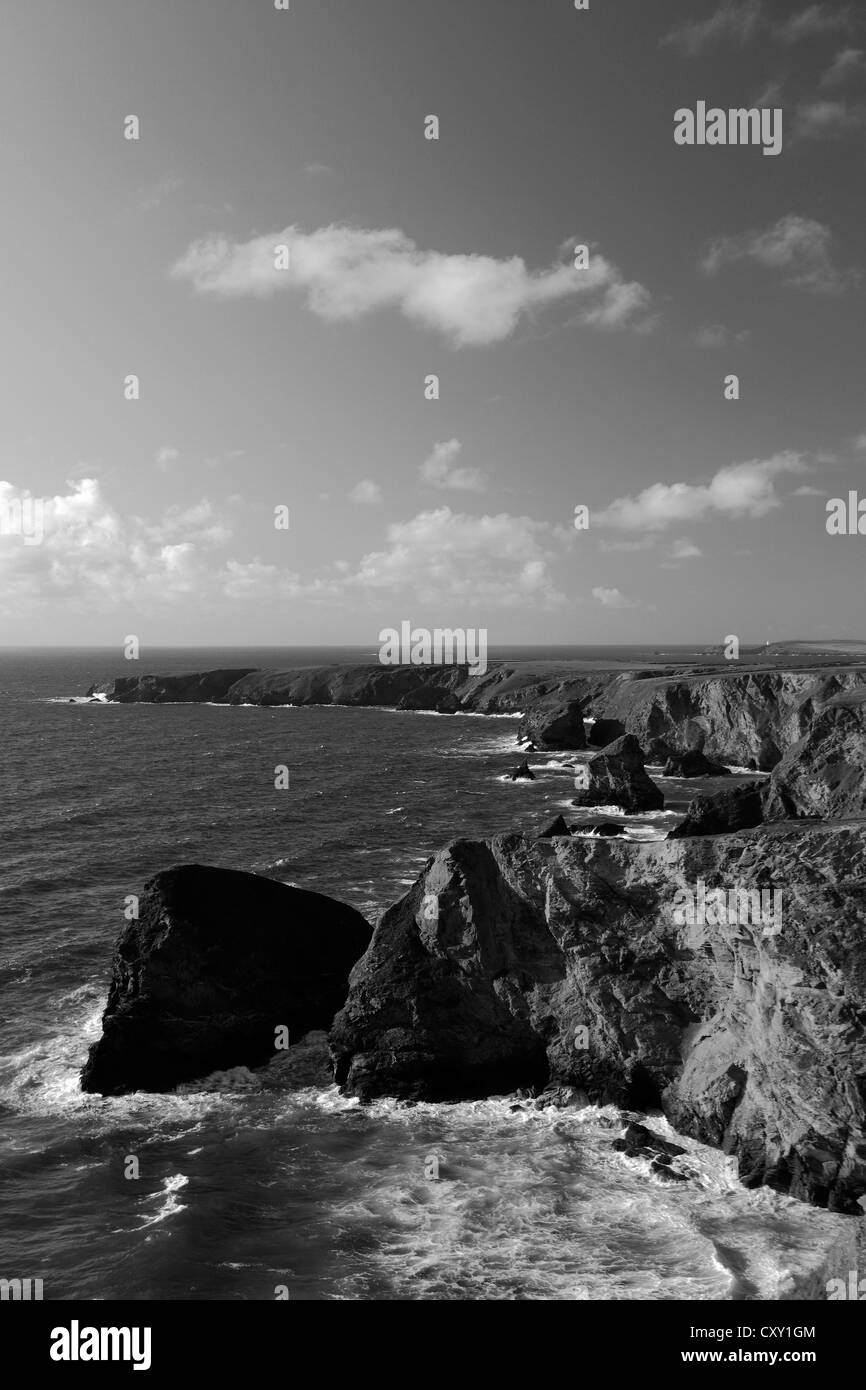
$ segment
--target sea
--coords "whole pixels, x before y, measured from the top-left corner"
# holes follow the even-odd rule
[[[0,1278],[42,1279],[45,1300],[746,1300],[819,1298],[829,1272],[848,1267],[853,1222],[767,1190],[745,1191],[715,1151],[685,1139],[687,1183],[665,1184],[612,1148],[626,1118],[612,1107],[556,1111],[502,1097],[456,1104],[361,1103],[341,1095],[321,1067],[252,1072],[240,1067],[174,1094],[103,1098],[81,1093],[78,1074],[100,1025],[125,898],[157,872],[181,862],[235,867],[336,896],[375,921],[412,884],[428,857],[456,837],[539,830],[563,810],[571,820],[620,819],[633,839],[661,838],[681,815],[696,785],[661,779],[668,801],[664,812],[627,818],[611,810],[574,811],[568,765],[562,754],[530,754],[533,783],[505,779],[520,758],[516,717],[454,716],[344,707],[282,708],[88,703],[83,697],[92,682],[131,673],[119,649],[0,649]],[[223,666],[285,668],[377,660],[367,648],[151,649],[134,671],[168,674]],[[687,661],[689,648],[533,648],[490,650],[491,660]],[[291,770],[288,791],[273,787],[278,764]],[[650,1125],[675,1138],[660,1115]]]

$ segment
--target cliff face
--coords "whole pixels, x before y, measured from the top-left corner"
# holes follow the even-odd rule
[[[157,703],[180,702],[201,703],[226,701],[229,691],[237,682],[250,673],[251,668],[215,670],[203,673],[184,674],[175,676],[132,676],[117,678],[92,685],[87,692],[88,696],[105,695],[110,702],[129,703]]]
[[[749,1185],[767,1183],[821,1205],[852,1212],[866,1188],[863,1076],[866,1071],[866,824],[774,828],[721,837],[649,843],[500,837],[490,842],[458,841],[434,858],[408,894],[384,915],[366,955],[353,970],[348,1001],[335,1021],[330,1041],[338,1080],[350,1092],[437,1099],[482,1095],[550,1081],[583,1087],[592,1099],[645,1108],[659,1103],[677,1129],[739,1156],[741,1177]],[[699,878],[711,888],[782,890],[781,930],[756,922],[677,923],[674,911],[678,889],[696,892]]]
[[[608,743],[626,732],[634,735],[652,761],[695,748],[722,762],[771,771],[793,745],[808,735],[825,706],[847,702],[851,723],[866,726],[866,673],[853,669],[831,673],[721,670],[711,675],[662,675],[652,672],[605,672],[577,674],[565,664],[545,671],[526,663],[493,668],[483,676],[473,676],[466,666],[380,666],[306,668],[289,672],[221,671],[179,677],[125,677],[90,688],[117,702],[191,700],[278,705],[336,704],[526,715],[520,735],[550,749],[583,748],[583,715],[596,717]]]
[[[82,1075],[82,1089],[113,1095],[133,1090],[164,1091],[217,1070],[241,1065],[260,1066],[275,1056],[277,1027],[287,1027],[292,1044],[310,1030],[327,1028],[345,998],[349,971],[370,942],[370,926],[354,909],[326,897],[251,874],[188,864],[162,873],[146,883],[137,919],[126,924],[117,944],[102,1036],[91,1048]]]

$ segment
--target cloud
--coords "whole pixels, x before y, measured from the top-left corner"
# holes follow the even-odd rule
[[[640,606],[634,601],[629,599],[617,588],[607,588],[599,586],[592,589],[592,595],[603,607],[612,608],[631,608]]]
[[[132,603],[162,607],[178,596],[205,592],[212,576],[215,550],[231,537],[231,529],[207,499],[190,508],[170,507],[155,521],[119,514],[104,496],[97,479],[85,478],[69,481],[67,492],[43,499],[44,512],[42,544],[26,546],[18,536],[0,536],[0,591],[5,601],[33,600],[56,608],[59,600],[74,609],[109,608]],[[0,499],[15,494],[10,484],[0,482]]]
[[[138,196],[138,203],[140,210],[146,212],[155,210],[165,201],[184,186],[185,178],[175,173],[169,173],[141,190]]]
[[[849,30],[852,26],[852,15],[849,7],[837,7],[820,3],[814,3],[772,28],[774,36],[785,43],[793,43],[823,33]]]
[[[587,268],[579,270],[571,263],[556,262],[545,270],[529,271],[520,256],[501,259],[475,254],[446,254],[422,250],[399,229],[368,230],[333,224],[307,234],[294,227],[239,243],[218,235],[193,243],[171,269],[173,277],[190,282],[198,293],[224,298],[247,296],[263,298],[285,291],[304,292],[309,311],[329,323],[354,321],[375,310],[392,309],[416,325],[442,333],[455,347],[480,346],[503,341],[512,334],[522,316],[576,296],[590,301],[580,318],[583,323],[605,329],[637,325],[651,298],[644,286],[625,281],[615,266],[594,250]],[[289,269],[276,269],[276,251],[282,245],[289,249]]]
[[[604,538],[599,539],[599,550],[604,553],[613,553],[617,552],[634,553],[649,550],[655,547],[656,539],[653,535],[647,535],[637,540],[623,540],[611,541]]]
[[[828,227],[814,220],[789,213],[767,229],[752,231],[739,236],[718,238],[708,246],[701,264],[705,273],[714,274],[724,266],[744,261],[750,261],[783,275],[783,284],[816,293],[839,294],[859,282],[859,272],[854,270],[842,271],[835,266],[831,255],[832,233]]]
[[[462,451],[462,443],[455,438],[445,442],[436,444],[431,454],[421,466],[420,473],[423,481],[431,487],[481,493],[486,489],[486,480],[484,475],[479,469],[453,466]]]
[[[840,101],[818,100],[813,102],[801,105],[797,108],[794,125],[795,138],[804,139],[834,138],[859,131],[866,127],[866,107],[850,105]]]
[[[675,560],[679,560],[702,557],[703,553],[695,544],[686,538],[674,541],[671,550],[671,558]]]
[[[774,478],[787,473],[800,474],[807,470],[800,454],[784,452],[765,460],[753,460],[724,467],[715,474],[708,484],[677,483],[673,484],[655,483],[634,497],[627,496],[617,499],[607,508],[592,514],[593,524],[625,531],[657,532],[683,522],[705,520],[712,516],[760,518],[781,504],[773,483]]]
[[[866,63],[863,50],[850,47],[839,51],[830,67],[823,75],[821,79],[821,85],[831,87],[841,85],[852,78],[862,77],[866,72]]]
[[[794,496],[807,496],[811,497],[824,496],[824,492],[820,489],[807,485],[803,485],[794,490]]]
[[[178,460],[180,456],[179,452],[174,446],[162,446],[157,452],[155,459],[156,465],[161,471],[168,471],[171,465]]]
[[[854,448],[858,450],[866,450],[866,432],[857,436],[853,441]]]
[[[762,19],[762,6],[759,0],[731,0],[706,19],[691,21],[670,31],[662,38],[660,46],[671,46],[690,58],[700,56],[719,42],[728,41],[744,44],[756,33]]]
[[[701,327],[694,333],[694,340],[697,346],[704,350],[712,350],[734,345],[740,345],[749,338],[749,330],[741,330],[735,333],[722,324],[714,324]]]
[[[352,502],[362,505],[378,505],[382,500],[382,491],[380,486],[372,480],[365,479],[357,483],[347,495]]]

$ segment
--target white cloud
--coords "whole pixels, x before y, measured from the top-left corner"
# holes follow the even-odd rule
[[[850,47],[839,51],[830,67],[823,75],[821,79],[821,85],[831,87],[841,85],[850,79],[866,75],[866,57],[863,50]]]
[[[695,544],[686,538],[675,540],[671,548],[671,559],[675,560],[679,560],[702,557],[703,553]]]
[[[773,478],[787,473],[800,474],[807,470],[800,454],[784,452],[765,460],[756,460],[730,465],[719,470],[707,484],[677,483],[673,484],[655,483],[634,497],[625,496],[616,500],[606,509],[593,513],[593,524],[627,531],[657,532],[677,523],[703,520],[713,515],[755,518],[762,517],[781,504],[773,483]]]
[[[177,461],[180,456],[178,450],[172,446],[162,446],[157,452],[155,460],[157,467],[162,471],[167,471],[173,463]]]
[[[859,272],[839,270],[834,264],[831,253],[833,237],[828,227],[814,220],[789,213],[767,229],[752,231],[739,236],[719,238],[710,244],[702,261],[702,268],[708,274],[714,274],[724,266],[744,261],[750,261],[782,274],[784,284],[816,293],[838,294],[859,281]]]
[[[774,25],[774,36],[787,43],[793,43],[822,33],[848,30],[852,24],[852,16],[849,8],[819,3],[813,3],[781,23]]]
[[[485,475],[478,468],[454,467],[455,462],[462,451],[462,443],[455,438],[435,445],[431,454],[421,466],[420,473],[424,482],[434,488],[482,493],[486,487]]]
[[[603,607],[612,608],[631,608],[640,606],[634,601],[629,599],[617,588],[607,588],[599,586],[592,589],[592,595]]]
[[[744,44],[755,34],[762,20],[762,6],[759,0],[731,0],[705,19],[688,22],[672,30],[661,39],[661,46],[672,46],[687,56],[696,57],[706,52],[718,42],[727,40]]]
[[[378,505],[382,500],[382,491],[380,486],[374,481],[366,479],[357,483],[347,495],[352,502],[363,505]]]
[[[746,341],[749,336],[748,330],[741,330],[735,333],[724,325],[718,324],[713,324],[701,327],[694,333],[694,340],[697,346],[705,350],[712,350],[734,345],[739,345]]]
[[[794,133],[797,138],[808,139],[832,138],[859,131],[866,127],[866,109],[839,101],[820,100],[798,106],[794,126]]]
[[[174,277],[190,281],[198,293],[226,298],[249,295],[264,298],[285,290],[304,291],[308,307],[317,317],[332,323],[356,320],[375,310],[393,308],[414,324],[443,333],[455,346],[480,346],[508,339],[522,316],[575,296],[591,300],[580,321],[602,328],[619,328],[638,321],[651,300],[647,289],[624,280],[615,266],[594,250],[588,268],[577,271],[571,263],[556,263],[541,271],[529,271],[520,256],[501,260],[479,254],[446,254],[422,250],[399,229],[368,230],[333,224],[307,234],[294,226],[238,244],[218,235],[192,244],[171,270]],[[289,269],[275,268],[277,246],[289,247]]]
[[[30,600],[56,607],[59,598],[74,609],[115,607],[118,603],[163,606],[179,595],[205,591],[213,568],[213,552],[231,537],[231,529],[207,500],[188,508],[170,507],[155,521],[119,514],[103,495],[98,480],[83,478],[69,481],[67,492],[44,499],[44,536],[40,545],[25,546],[19,536],[0,536],[0,591],[5,600]],[[0,496],[7,497],[11,490],[9,484],[0,484]]]

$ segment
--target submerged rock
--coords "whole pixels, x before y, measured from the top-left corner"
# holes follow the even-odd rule
[[[663,769],[663,776],[686,778],[730,776],[730,770],[724,764],[708,759],[701,750],[694,749],[670,755]]]
[[[507,1093],[522,1085],[579,1087],[594,1101],[643,1111],[660,1107],[676,1130],[737,1156],[745,1183],[767,1183],[816,1204],[859,1214],[857,1199],[866,1193],[866,1030],[866,823],[837,826],[788,824],[720,837],[649,842],[505,836],[486,842],[459,840],[435,857],[403,899],[384,913],[367,953],[352,972],[349,995],[329,1038],[338,1083],[351,1093],[445,1100]],[[783,891],[781,930],[766,936],[760,923],[686,924],[675,910],[683,887],[693,892],[697,880],[728,888],[770,886]],[[432,895],[439,905],[434,921],[426,909]]]
[[[587,769],[588,781],[586,788],[578,791],[572,802],[574,806],[615,805],[628,812],[662,809],[664,805],[664,794],[652,781],[645,770],[643,753],[634,735],[625,735],[591,757],[583,766]]]
[[[258,1067],[276,1056],[276,1029],[287,1027],[291,1044],[313,1029],[327,1029],[345,1000],[350,970],[370,941],[371,927],[355,909],[329,898],[252,874],[187,864],[159,874],[145,885],[137,919],[126,924],[117,943],[102,1036],[91,1048],[81,1078],[82,1090],[111,1095],[137,1090],[167,1092],[182,1083],[239,1067]]]

